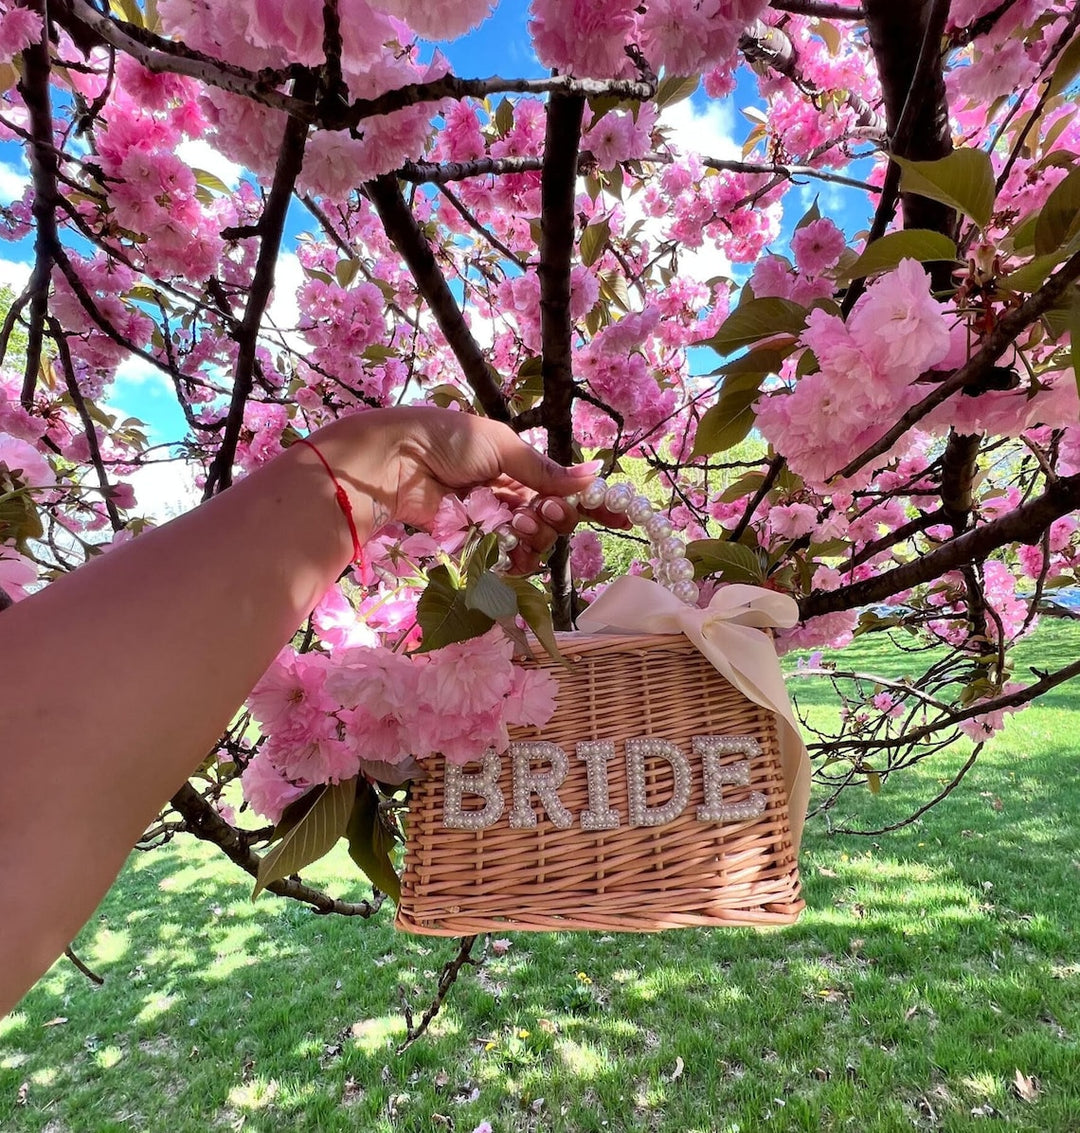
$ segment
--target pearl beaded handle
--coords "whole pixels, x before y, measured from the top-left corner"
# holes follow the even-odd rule
[[[654,571],[654,579],[671,591],[676,598],[691,606],[697,602],[700,590],[693,580],[694,568],[687,558],[684,538],[676,533],[670,520],[655,510],[652,503],[646,496],[637,494],[632,485],[625,483],[609,485],[601,478],[596,478],[580,493],[566,497],[568,503],[591,509],[603,507],[614,513],[625,514],[636,525],[643,527],[650,540],[651,557],[660,563]],[[507,525],[496,530],[500,551],[494,570],[507,570],[510,565],[510,553],[518,543],[518,537]]]

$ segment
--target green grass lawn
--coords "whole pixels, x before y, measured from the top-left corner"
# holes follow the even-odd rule
[[[221,857],[189,840],[134,858],[75,946],[106,981],[97,989],[61,960],[0,1028],[0,1128],[6,1131],[247,1130],[470,1131],[485,1118],[497,1130],[695,1131],[969,1129],[1080,1130],[1080,728],[1076,687],[1065,686],[1006,725],[957,793],[913,826],[878,840],[827,834],[819,819],[810,823],[802,860],[807,910],[798,926],[773,932],[692,930],[651,936],[521,935],[478,974],[464,975],[430,1035],[399,1057],[394,1050],[403,1034],[398,985],[422,1006],[453,944],[395,935],[386,910],[375,924],[316,916],[267,896],[249,902],[250,882]],[[859,789],[844,802],[852,819],[878,826],[904,813],[950,778],[963,754],[957,751],[888,784],[878,797]],[[1027,648],[1026,663],[1064,663],[1080,649],[1080,626],[1053,622]],[[347,856],[339,852],[310,873],[344,897],[363,895]],[[880,637],[856,646],[853,664],[901,671],[896,653]]]

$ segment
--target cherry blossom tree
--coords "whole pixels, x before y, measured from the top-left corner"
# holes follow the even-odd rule
[[[25,195],[1,209],[5,236],[35,242],[30,283],[8,305],[0,337],[0,600],[5,605],[142,530],[138,470],[165,459],[184,462],[208,498],[333,416],[404,401],[429,402],[506,421],[564,463],[588,455],[632,471],[689,544],[700,603],[725,581],[752,582],[794,594],[803,620],[777,640],[783,651],[844,646],[858,633],[897,633],[927,657],[923,675],[903,682],[825,669],[843,701],[842,728],[815,745],[826,806],[850,783],[872,784],[968,735],[978,748],[1008,714],[1080,672],[1080,659],[1047,673],[1013,673],[1011,647],[1033,629],[1048,589],[1075,581],[1080,557],[1080,404],[1071,341],[1080,317],[1080,131],[1071,87],[1080,70],[1080,6],[1073,0],[532,0],[527,33],[548,78],[461,77],[437,48],[486,20],[490,0],[234,0],[2,1],[0,5],[3,140],[23,145],[33,176]],[[430,534],[385,528],[266,675],[232,729],[147,835],[148,846],[184,830],[211,841],[262,885],[324,911],[367,916],[393,887],[391,794],[426,750],[453,750],[550,711],[550,688],[515,675],[508,659],[519,616],[545,639],[626,562],[615,537],[585,530],[557,546],[539,583],[496,574],[498,500],[477,495],[446,504]],[[359,863],[378,885],[373,901],[346,903],[302,883],[282,843],[260,858],[274,826],[332,804]],[[144,425],[109,408],[117,368],[133,360],[165,377],[187,428],[171,445],[149,445]],[[697,106],[740,102],[749,124],[740,155],[700,153],[672,128],[672,108],[692,95]],[[231,186],[186,156],[210,146],[242,170]],[[295,253],[303,278],[286,296],[281,255]],[[808,185],[843,211],[804,204]]]

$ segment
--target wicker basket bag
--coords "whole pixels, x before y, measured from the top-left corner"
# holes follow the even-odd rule
[[[541,731],[511,733],[511,750],[500,756],[491,750],[462,768],[437,761],[428,777],[413,784],[409,803],[405,868],[396,924],[407,931],[435,935],[532,930],[645,931],[699,925],[779,925],[794,922],[802,908],[796,856],[807,799],[808,767],[765,626],[790,624],[792,600],[752,586],[724,587],[705,611],[687,607],[655,583],[631,576],[617,581],[586,613],[587,632],[559,636],[567,667],[545,656],[521,663],[548,668],[559,683],[555,715]]]

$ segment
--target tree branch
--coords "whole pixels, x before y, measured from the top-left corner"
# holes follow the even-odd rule
[[[1016,4],[1019,0],[1004,0],[996,8],[980,17],[965,27],[956,29],[948,36],[948,44],[949,48],[964,47],[975,39],[990,32],[1000,19]]]
[[[500,421],[510,422],[509,410],[493,371],[464,320],[461,310],[436,262],[431,246],[401,194],[396,177],[390,173],[365,184],[365,191],[377,211],[388,236],[399,251],[460,365],[466,380],[478,399],[486,415]]]
[[[285,123],[273,181],[259,226],[261,237],[259,253],[242,322],[236,336],[239,347],[232,395],[220,446],[208,470],[204,492],[204,500],[229,487],[232,482],[232,469],[246,408],[254,383],[259,329],[273,288],[277,261],[284,232],[285,221],[295,184],[302,167],[308,132],[307,125],[294,118],[288,118]],[[297,88],[306,93],[313,85],[310,78],[297,82]]]
[[[802,91],[819,96],[825,92],[809,87],[800,71],[798,53],[792,40],[782,29],[766,25],[757,19],[739,39],[739,48],[750,63],[764,65],[789,79]],[[856,125],[864,130],[879,133],[884,139],[886,124],[878,111],[854,91],[846,91],[843,99],[856,115]]]
[[[247,844],[241,831],[237,830],[224,820],[212,806],[187,782],[170,800],[170,805],[185,819],[185,829],[199,839],[213,843],[232,861],[252,877],[257,877],[261,859]],[[294,878],[289,878],[270,883],[266,888],[269,892],[308,904],[321,914],[369,917],[378,911],[384,898],[378,893],[372,901],[352,902],[340,901]]]
[[[467,162],[428,163],[424,162],[407,162],[395,173],[398,178],[407,182],[439,184],[487,175],[497,175],[527,172],[540,172],[543,168],[544,162],[542,157],[520,156],[497,158],[482,158]]]
[[[563,466],[573,463],[572,407],[574,392],[572,357],[572,324],[570,314],[570,269],[575,233],[574,206],[578,151],[585,100],[581,95],[553,94],[548,102],[541,194],[540,283],[543,400],[542,417],[547,433],[548,455]],[[572,629],[572,582],[569,571],[569,540],[561,536],[548,560],[551,571],[553,618],[556,629]]]
[[[797,177],[806,177],[847,186],[877,194],[881,192],[879,187],[857,179],[804,165],[793,165],[770,162],[751,162],[703,157],[699,158],[703,166],[720,171],[728,171],[747,174],[773,174],[791,180]]]
[[[515,253],[479,222],[476,218],[445,185],[438,185],[439,191],[473,230],[519,268],[524,271],[527,264]]]
[[[27,47],[23,53],[23,74],[17,86],[28,112],[33,140],[27,154],[34,185],[33,216],[36,230],[34,268],[25,292],[30,296],[30,307],[26,357],[20,403],[25,410],[31,409],[40,367],[45,323],[47,315],[51,275],[59,240],[56,221],[57,179],[58,160],[54,146],[48,46],[48,13],[43,0],[37,0],[29,6],[43,17],[42,40]]]
[[[206,55],[178,42],[155,35],[133,24],[102,15],[83,0],[51,0],[50,16],[71,33],[76,42],[85,47],[93,43],[111,46],[134,59],[152,73],[177,73],[255,101],[307,122],[315,118],[312,104],[273,89],[288,79],[290,74],[272,71],[255,72]]]
[[[862,20],[866,17],[862,8],[848,6],[842,3],[831,3],[824,0],[772,0],[770,7],[776,10],[793,14],[824,19]]]
[[[49,317],[48,322],[50,332],[58,351],[67,389],[82,424],[91,462],[95,470],[107,513],[114,532],[122,530],[124,525],[112,497],[113,492],[103,462],[94,424],[76,378],[70,349],[62,327],[56,319]]]
[[[1049,484],[1043,494],[990,522],[969,530],[938,548],[885,573],[829,592],[815,591],[800,603],[800,615],[804,619],[827,613],[853,609],[883,601],[896,593],[939,577],[966,564],[983,560],[994,550],[1011,543],[1034,544],[1055,520],[1080,507],[1080,473]]]

